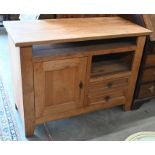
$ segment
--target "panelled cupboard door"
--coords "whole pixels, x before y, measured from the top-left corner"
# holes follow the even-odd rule
[[[76,58],[60,60],[44,62],[40,62],[34,63],[34,78],[35,100],[35,108],[36,118],[39,118],[43,116],[52,115],[52,114],[64,112],[69,110],[76,109],[83,106],[84,97],[85,79],[86,70],[87,58],[85,57],[83,58]]]

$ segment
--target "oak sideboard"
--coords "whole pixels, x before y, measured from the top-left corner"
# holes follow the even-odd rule
[[[15,21],[3,22],[8,33],[10,49],[10,56],[12,71],[14,94],[16,104],[24,124],[26,136],[32,136],[36,125],[49,121],[77,115],[101,109],[122,105],[125,111],[130,110],[132,102],[138,72],[141,61],[146,35],[150,35],[151,31],[133,23],[120,17],[98,17],[94,18],[82,18],[56,19],[32,21]]]

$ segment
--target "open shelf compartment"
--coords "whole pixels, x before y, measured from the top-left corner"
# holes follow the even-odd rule
[[[130,72],[131,70],[133,59],[134,52],[125,52],[123,53],[110,54],[102,55],[97,55],[92,57],[91,74],[91,78],[96,78],[102,76],[111,75],[124,72]]]

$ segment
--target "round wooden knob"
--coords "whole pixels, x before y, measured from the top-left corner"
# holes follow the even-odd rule
[[[110,96],[106,96],[105,99],[107,101],[109,101],[111,97]]]
[[[108,89],[109,88],[111,88],[113,84],[110,82],[107,84]]]

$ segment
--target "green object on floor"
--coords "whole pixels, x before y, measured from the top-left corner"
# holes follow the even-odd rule
[[[143,132],[139,132],[131,135],[125,140],[128,141],[155,141],[155,132],[147,131]]]

